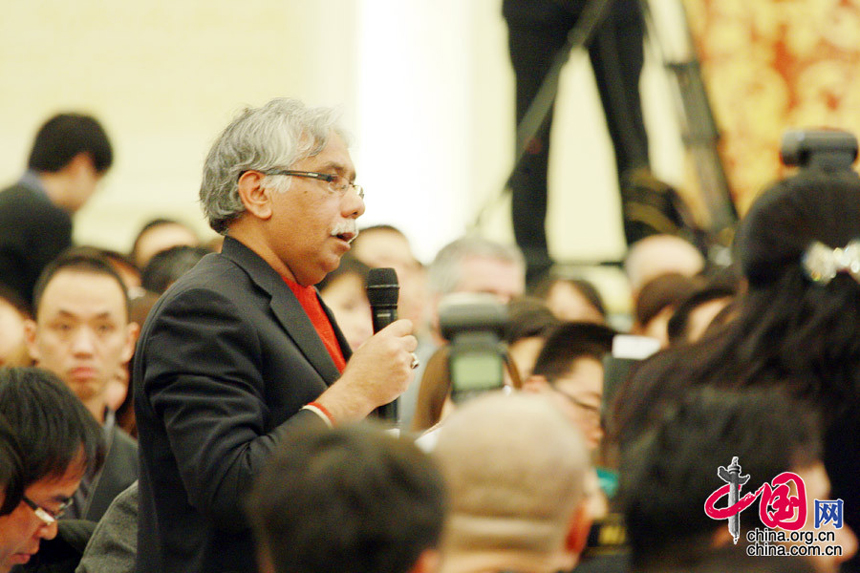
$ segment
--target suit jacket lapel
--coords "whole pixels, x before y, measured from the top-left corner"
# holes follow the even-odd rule
[[[222,253],[242,267],[256,284],[271,296],[270,308],[287,334],[329,386],[341,376],[339,372],[306,313],[283,279],[259,256],[237,240],[227,237],[222,248]],[[349,356],[348,348],[328,309],[325,309],[338,335],[338,339],[344,352],[345,358]]]

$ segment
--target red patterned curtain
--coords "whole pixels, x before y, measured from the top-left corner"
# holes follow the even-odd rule
[[[714,113],[723,135],[722,154],[739,211],[744,213],[757,192],[784,173],[777,157],[782,132],[790,128],[836,127],[860,134],[860,0],[684,0]]]

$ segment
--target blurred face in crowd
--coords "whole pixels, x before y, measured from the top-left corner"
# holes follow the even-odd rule
[[[199,240],[195,233],[183,225],[171,222],[153,226],[144,232],[138,239],[134,255],[135,261],[139,268],[143,269],[153,256],[160,252],[176,246],[199,246]]]
[[[555,315],[561,320],[591,322],[603,324],[605,319],[598,309],[573,285],[566,281],[557,281],[552,286],[546,297],[546,304]]]
[[[26,502],[22,501],[13,512],[0,518],[0,573],[7,573],[13,566],[27,563],[38,550],[42,539],[53,539],[57,534],[57,526],[55,522],[50,525],[43,521]],[[49,514],[56,514],[62,505],[70,499],[79,486],[83,473],[82,458],[78,458],[61,476],[48,476],[32,484],[25,489],[25,496]]]
[[[0,299],[0,366],[26,366],[31,362],[27,351],[25,339],[25,323],[26,319],[17,308],[3,299]]]
[[[353,350],[357,348],[373,335],[371,308],[365,292],[365,287],[361,277],[357,274],[348,273],[340,276],[330,283],[320,293],[324,302],[333,311],[337,323]]]
[[[408,241],[400,232],[388,229],[370,229],[361,233],[353,245],[352,253],[356,258],[372,268],[393,268],[397,275],[400,286],[398,309],[400,317],[411,319],[416,326],[422,324],[425,315],[426,295],[424,280],[424,270],[414,256]]]
[[[603,437],[603,430],[601,424],[601,408],[603,397],[603,387],[604,369],[601,362],[591,357],[583,357],[574,361],[568,372],[554,380],[552,393],[565,415],[581,430],[586,442],[589,452],[597,449]]]
[[[495,295],[502,303],[508,303],[511,299],[523,295],[525,291],[525,276],[522,267],[515,263],[488,257],[472,256],[463,261],[461,280],[457,290],[461,292],[487,293]]]
[[[109,381],[131,358],[137,325],[129,323],[122,286],[110,275],[71,269],[62,269],[53,276],[43,292],[35,322],[28,323],[28,340],[31,353],[39,366],[51,371],[64,381],[86,405],[100,405]],[[100,422],[104,414],[95,412],[91,406],[91,411]]]

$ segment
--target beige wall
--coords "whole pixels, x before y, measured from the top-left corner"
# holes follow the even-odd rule
[[[391,222],[407,231],[421,259],[429,261],[437,249],[467,229],[488,197],[497,194],[509,171],[513,136],[513,75],[507,58],[506,31],[498,0],[235,0],[113,2],[95,0],[7,2],[0,27],[0,178],[10,182],[20,174],[36,127],[51,113],[69,109],[86,110],[102,119],[116,145],[117,163],[97,195],[76,218],[76,239],[125,251],[140,225],[152,216],[167,215],[187,220],[207,233],[196,203],[202,159],[215,135],[243,104],[258,105],[275,96],[292,95],[314,104],[341,106],[346,126],[356,135],[354,154],[361,182],[368,190],[366,223]],[[565,71],[557,118],[551,185],[550,246],[558,258],[597,259],[619,257],[623,249],[613,160],[586,58],[575,56]],[[678,145],[661,73],[651,65],[643,81],[655,163],[661,176],[677,184],[681,176]],[[484,231],[496,238],[512,239],[505,201],[490,210]]]

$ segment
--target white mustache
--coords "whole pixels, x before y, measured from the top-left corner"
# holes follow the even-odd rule
[[[349,220],[337,225],[331,232],[331,236],[346,235],[350,236],[347,242],[352,243],[356,239],[359,233],[357,226],[354,220]]]

